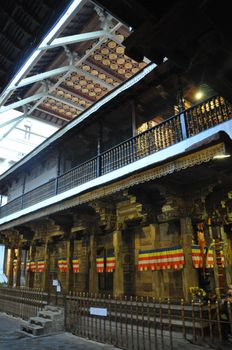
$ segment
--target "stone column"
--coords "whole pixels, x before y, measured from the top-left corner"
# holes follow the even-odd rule
[[[197,270],[193,267],[192,260],[192,253],[191,249],[192,241],[192,236],[193,230],[192,225],[191,218],[187,217],[180,219],[180,223],[181,235],[183,243],[183,249],[185,257],[185,265],[183,269],[183,288],[184,298],[186,301],[190,301],[191,297],[189,290],[190,286],[198,286],[199,283]]]
[[[90,255],[89,259],[90,259],[89,278],[89,292],[92,293],[98,293],[98,276],[96,270],[96,238],[94,233],[92,233],[90,237]]]
[[[116,262],[114,274],[113,289],[114,296],[119,296],[124,294],[124,274],[123,269],[122,242],[122,232],[118,230],[113,232],[113,243],[115,258],[115,262]]]
[[[20,246],[16,251],[17,259],[16,272],[15,277],[15,281],[16,283],[15,282],[16,287],[20,287],[21,270],[21,260],[22,250]]]
[[[13,270],[14,254],[15,252],[13,248],[8,249],[9,258],[8,263],[8,267],[7,271],[8,277],[8,286],[11,287],[13,286]]]

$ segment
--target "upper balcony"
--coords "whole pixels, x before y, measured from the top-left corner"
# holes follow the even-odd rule
[[[98,154],[94,157],[45,183],[25,193],[9,202],[0,208],[0,224],[6,223],[20,216],[58,202],[64,199],[91,189],[95,187],[129,174],[157,164],[173,157],[184,153],[187,149],[219,131],[225,131],[232,139],[232,105],[220,96],[215,96],[191,108],[184,110],[159,124],[119,144],[112,148]]]

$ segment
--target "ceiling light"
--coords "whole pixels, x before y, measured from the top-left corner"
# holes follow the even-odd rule
[[[198,101],[199,100],[203,97],[203,92],[202,91],[198,91],[195,95],[195,97]]]
[[[228,154],[218,154],[214,156],[213,159],[223,159],[228,158],[232,155]]]

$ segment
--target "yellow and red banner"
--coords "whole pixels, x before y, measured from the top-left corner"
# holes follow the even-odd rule
[[[41,273],[45,271],[45,261],[44,260],[40,260],[37,262],[37,266],[38,268],[37,269],[39,273]]]
[[[207,253],[206,260],[206,268],[213,268],[214,266],[214,258],[213,249],[209,248]]]
[[[206,248],[204,250],[204,254],[202,257],[202,252],[200,246],[198,245],[192,245],[192,262],[194,267],[197,268],[203,268],[205,262],[205,267],[208,268],[213,268],[214,264],[214,258],[213,249],[211,248],[208,249],[208,252]]]
[[[100,256],[97,256],[96,259],[96,271],[99,273],[103,273],[104,271],[104,257]]]
[[[36,262],[32,261],[30,263],[30,271],[32,272],[36,272]]]
[[[65,258],[61,258],[59,259],[58,260],[58,267],[60,272],[67,272],[67,259]]]
[[[183,248],[180,246],[173,246],[175,247],[163,248],[153,250],[139,251],[138,264],[138,270],[141,271],[151,270],[170,269],[180,269],[184,267],[185,261],[184,257]]]
[[[110,256],[106,257],[106,272],[113,272],[115,269],[115,256]]]
[[[80,271],[79,263],[79,259],[75,258],[73,258],[72,261],[72,268],[74,273],[79,273]]]
[[[192,262],[194,267],[197,268],[202,268],[203,266],[203,261],[201,249],[199,245],[192,245]]]

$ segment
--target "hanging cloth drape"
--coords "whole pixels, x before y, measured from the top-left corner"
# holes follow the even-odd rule
[[[154,250],[139,251],[138,262],[138,270],[141,271],[151,270],[170,269],[180,269],[184,267],[185,261],[184,257],[183,248],[180,246],[173,246],[175,247],[162,248]]]

